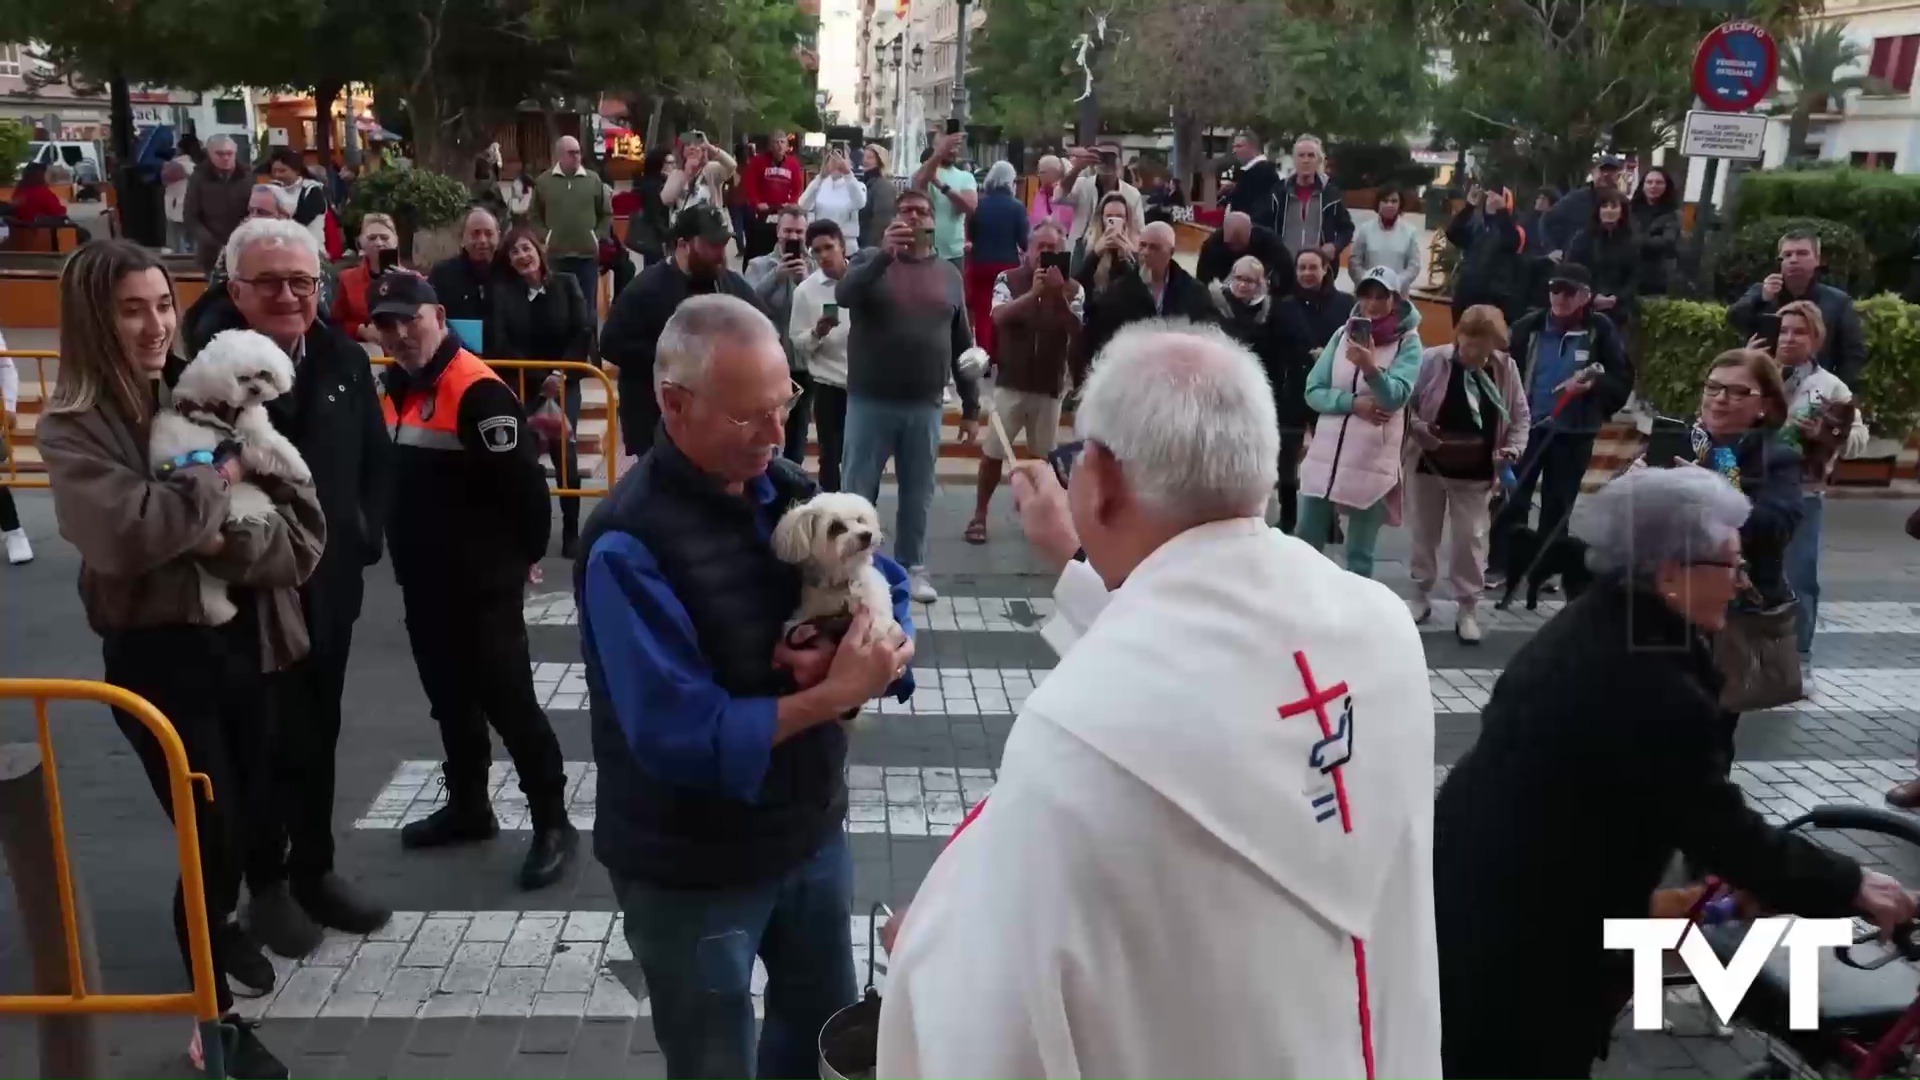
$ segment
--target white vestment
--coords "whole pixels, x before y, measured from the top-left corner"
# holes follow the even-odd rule
[[[879,1032],[879,1077],[1439,1077],[1440,1019],[1432,890],[1433,719],[1422,644],[1405,606],[1386,586],[1347,573],[1309,547],[1251,518],[1197,526],[1160,547],[1111,595],[1085,563],[1072,563],[1056,591],[1058,614],[1047,635],[1064,657],[1024,705],[1006,746],[1000,780],[980,813],[945,849],[912,901],[892,955]]]

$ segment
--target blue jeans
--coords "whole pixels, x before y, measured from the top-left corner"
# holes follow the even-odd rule
[[[858,997],[851,945],[852,862],[847,836],[838,829],[816,854],[780,878],[755,886],[711,891],[668,890],[616,876],[612,882],[625,919],[625,934],[646,983],[656,1039],[665,1057],[666,1076],[790,1080],[819,1076],[817,1037],[826,1020]],[[764,1018],[756,1063],[751,981],[756,954],[767,971]]]
[[[926,564],[927,522],[934,493],[935,470],[939,452],[944,405],[939,403],[901,403],[848,395],[844,435],[844,488],[877,503],[881,477],[890,457],[893,461],[900,490],[893,549],[896,560],[906,567],[920,567]]]
[[[1803,494],[1803,515],[1785,552],[1784,567],[1786,578],[1798,598],[1796,617],[1798,649],[1802,656],[1809,655],[1816,628],[1820,589],[1818,575],[1824,507],[1824,493]]]

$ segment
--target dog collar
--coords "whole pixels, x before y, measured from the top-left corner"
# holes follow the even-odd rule
[[[197,465],[212,466],[215,462],[215,456],[212,451],[200,450],[177,456],[170,461],[162,462],[157,468],[157,474],[161,477],[165,477],[178,470]]]

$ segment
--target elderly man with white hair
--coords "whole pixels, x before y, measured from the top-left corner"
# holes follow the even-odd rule
[[[1278,432],[1270,390],[1255,359],[1219,331],[1178,323],[1150,323],[1127,329],[1097,357],[1077,418],[1085,441],[1063,492],[1048,464],[1023,465],[1014,482],[1030,540],[1062,573],[1045,636],[1062,660],[1020,710],[995,790],[937,860],[897,930],[879,1032],[879,1076],[1438,1076],[1440,1040],[1430,861],[1433,718],[1420,638],[1403,605],[1386,587],[1348,574],[1261,519],[1277,474]]]
[[[581,144],[572,136],[564,136],[555,142],[553,168],[535,179],[530,210],[530,224],[544,233],[548,256],[554,268],[571,274],[578,282],[591,310],[596,312],[600,271],[599,254],[601,242],[612,237],[613,212],[610,189],[597,173],[584,167]]]
[[[300,593],[311,649],[306,658],[268,680],[278,708],[271,754],[276,800],[256,819],[245,873],[251,897],[247,920],[256,939],[283,957],[302,957],[320,944],[324,927],[357,935],[376,931],[389,919],[387,908],[360,894],[335,872],[332,824],[336,750],[342,722],[341,703],[353,633],[362,605],[364,568],[380,560],[392,479],[391,452],[373,376],[362,347],[320,315],[323,290],[319,244],[309,229],[288,219],[269,217],[245,221],[231,234],[221,258],[233,272],[222,290],[210,293],[184,336],[196,354],[216,333],[249,328],[274,340],[295,363],[295,387],[265,407],[275,427],[297,446],[310,469],[327,526],[327,549]]]
[[[203,269],[211,269],[232,232],[248,217],[248,202],[253,183],[252,171],[238,162],[238,147],[232,137],[222,134],[213,136],[206,142],[207,162],[188,178],[183,207],[183,224],[193,240],[196,258]]]

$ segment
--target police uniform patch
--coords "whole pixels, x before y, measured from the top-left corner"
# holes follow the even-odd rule
[[[481,440],[489,451],[498,452],[512,451],[517,448],[518,438],[518,423],[515,417],[501,416],[486,419],[478,423],[478,432]]]

